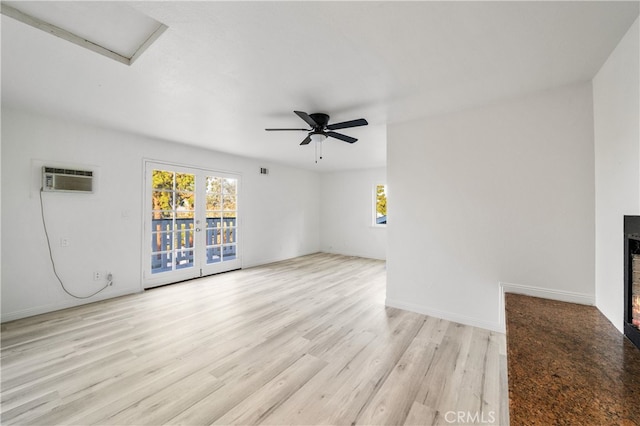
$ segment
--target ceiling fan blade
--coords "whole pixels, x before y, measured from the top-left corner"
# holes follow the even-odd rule
[[[368,125],[368,122],[364,119],[363,118],[359,119],[331,124],[326,126],[327,129],[332,130],[362,126]]]
[[[325,133],[327,134],[327,135],[334,138],[350,143],[355,143],[358,139],[342,134],[331,131]]]
[[[311,131],[311,129],[289,128],[267,128],[266,131]]]
[[[308,124],[313,128],[317,127],[318,125],[306,112],[298,111],[294,111],[295,115],[296,114]]]
[[[311,138],[309,134],[300,144],[301,145],[307,145],[311,142]]]

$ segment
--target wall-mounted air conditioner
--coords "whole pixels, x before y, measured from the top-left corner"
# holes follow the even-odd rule
[[[93,171],[78,170],[58,168],[43,166],[42,171],[42,185],[43,191],[58,192],[93,192]]]

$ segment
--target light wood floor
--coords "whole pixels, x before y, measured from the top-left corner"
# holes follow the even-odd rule
[[[508,424],[505,335],[383,306],[386,275],[383,261],[324,254],[316,254],[269,265],[237,271],[147,291],[142,293],[2,324],[2,424],[110,424],[307,424],[374,424],[413,425],[473,423]]]

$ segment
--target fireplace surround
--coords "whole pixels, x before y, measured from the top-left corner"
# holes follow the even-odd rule
[[[624,216],[624,333],[634,345],[640,349],[640,216]]]

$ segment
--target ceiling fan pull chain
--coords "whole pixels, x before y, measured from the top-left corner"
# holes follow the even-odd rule
[[[319,157],[321,161],[323,159],[322,152],[322,145],[323,147],[322,141],[318,141],[319,147],[320,155]]]
[[[318,143],[316,139],[314,146],[315,152],[315,162],[317,165],[318,161]]]

